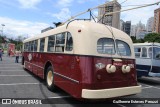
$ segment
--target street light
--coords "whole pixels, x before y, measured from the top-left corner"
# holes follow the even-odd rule
[[[3,28],[5,25],[6,24],[1,24],[2,28],[2,38],[3,36]]]

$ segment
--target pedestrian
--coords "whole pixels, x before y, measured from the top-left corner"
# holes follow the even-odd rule
[[[15,54],[15,59],[16,57],[15,62],[15,63],[19,63],[19,51],[16,51]]]
[[[0,58],[2,62],[2,56],[3,52],[1,48],[0,49]]]
[[[10,56],[10,51],[8,54],[9,58]]]

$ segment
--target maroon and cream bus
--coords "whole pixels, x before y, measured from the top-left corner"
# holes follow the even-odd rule
[[[76,20],[66,24],[58,27],[52,30],[47,31],[37,36],[29,38],[24,41],[24,48],[22,64],[24,65],[24,68],[32,72],[41,78],[46,80],[46,82],[48,89],[53,91],[56,86],[62,89],[71,95],[76,98],[95,99],[110,98],[129,95],[136,94],[141,92],[141,86],[137,84],[137,78],[135,64],[134,47],[133,49],[132,41],[129,36],[125,33],[117,29],[106,26],[102,24],[96,23],[89,21]]]

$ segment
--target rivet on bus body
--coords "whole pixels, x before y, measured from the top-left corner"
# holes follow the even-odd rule
[[[125,73],[129,73],[131,71],[131,67],[126,65],[123,65],[122,68],[122,72]]]
[[[78,32],[81,32],[81,29],[79,29]]]
[[[80,61],[79,57],[76,57],[76,61],[79,62],[80,62]]]
[[[101,80],[99,79],[101,79],[101,75],[98,74],[97,77],[97,79]]]
[[[106,71],[109,73],[115,73],[116,69],[116,67],[114,65],[110,64],[109,63],[106,67]]]

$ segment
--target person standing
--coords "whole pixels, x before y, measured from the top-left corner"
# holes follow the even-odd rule
[[[15,62],[15,63],[19,63],[19,51],[16,51],[15,54],[15,59],[16,57]]]
[[[3,52],[1,48],[0,51],[0,58],[2,62],[2,56]]]

